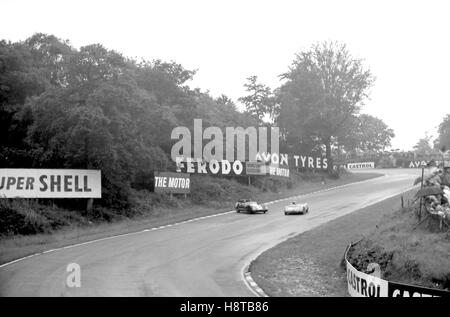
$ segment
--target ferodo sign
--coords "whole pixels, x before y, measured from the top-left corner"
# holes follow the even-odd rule
[[[227,160],[212,160],[208,162],[198,159],[195,160],[191,158],[177,158],[177,172],[198,174],[221,175],[232,175],[234,176],[245,175],[244,169],[245,165],[240,161],[235,161],[231,162]]]
[[[156,192],[177,193],[181,193],[186,194],[190,192],[190,174],[183,173],[165,172],[154,172],[154,191]]]
[[[388,282],[377,277],[367,274],[361,272],[357,270],[346,260],[347,272],[347,278],[348,290],[349,294],[353,297],[387,297],[388,293]]]
[[[347,163],[347,169],[359,169],[370,168],[374,168],[375,166],[374,162],[366,162],[362,163]]]
[[[101,172],[97,170],[54,169],[0,169],[0,197],[3,198],[101,198]]]

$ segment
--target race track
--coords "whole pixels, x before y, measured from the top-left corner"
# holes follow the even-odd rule
[[[269,205],[269,213],[262,214],[229,213],[154,230],[93,242],[32,257],[0,268],[0,296],[255,296],[242,280],[242,270],[252,260],[263,251],[296,234],[306,231],[331,220],[410,189],[415,178],[421,174],[419,169],[399,169],[397,170],[378,170],[385,176],[296,199],[298,203],[307,202],[310,206],[310,213],[302,216],[285,216],[281,208],[292,200],[277,202]],[[78,263],[81,268],[81,288],[70,288],[65,284],[68,274],[65,269],[69,263]]]

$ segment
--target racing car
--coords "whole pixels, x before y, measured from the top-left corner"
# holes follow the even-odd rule
[[[284,207],[284,213],[285,215],[296,214],[305,214],[309,212],[309,207],[307,203],[299,204],[294,203],[296,202],[292,202],[291,204]]]
[[[249,199],[239,199],[235,205],[235,209],[238,213],[242,211],[245,211],[251,213],[255,213],[259,212],[266,213],[268,210],[267,206],[265,205],[258,204],[258,203]]]

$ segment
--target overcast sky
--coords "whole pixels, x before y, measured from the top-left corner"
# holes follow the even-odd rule
[[[333,40],[344,42],[355,57],[362,58],[377,78],[369,100],[362,111],[383,119],[396,133],[392,148],[409,149],[427,132],[434,135],[445,114],[450,113],[449,91],[450,57],[450,1],[442,1],[287,1],[235,0],[219,1],[210,0],[110,1],[44,1],[0,0],[0,39],[15,41],[23,40],[37,32],[44,32],[68,40],[76,47],[94,43],[100,43],[129,57],[150,59],[174,60],[188,69],[199,69],[190,86],[208,90],[216,97],[223,93],[234,100],[246,94],[243,86],[248,76],[257,75],[262,82],[275,89],[280,84],[278,75],[286,71],[298,51],[307,49],[316,41]]]

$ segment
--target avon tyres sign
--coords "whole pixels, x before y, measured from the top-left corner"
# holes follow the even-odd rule
[[[98,170],[83,170],[61,169],[0,169],[0,197],[3,198],[101,198],[101,172]]]
[[[186,194],[190,192],[190,174],[183,173],[163,172],[154,172],[154,192],[179,193]]]
[[[417,168],[426,167],[428,162],[424,161],[408,161],[410,162],[406,162],[404,167],[411,168]]]

